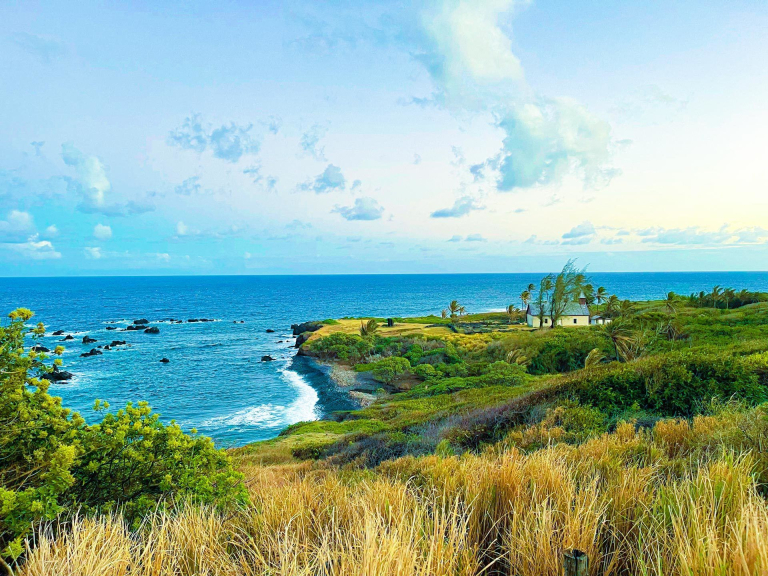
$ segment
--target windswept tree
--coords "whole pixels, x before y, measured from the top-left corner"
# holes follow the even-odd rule
[[[604,301],[608,298],[607,297],[608,293],[606,288],[601,286],[602,287],[598,287],[595,293],[595,298],[598,305],[599,305]]]
[[[664,301],[666,311],[670,315],[674,315],[677,310],[677,295],[673,292],[669,292],[666,297]]]
[[[441,312],[441,316],[444,320],[445,319],[448,317],[448,311],[445,309],[444,308]]]
[[[721,300],[722,289],[719,285],[715,285],[712,290],[710,295],[712,302],[713,308],[717,308],[717,303]]]
[[[545,308],[549,301],[549,294],[553,287],[553,276],[550,274],[541,279],[539,288],[536,299],[536,306],[538,307],[537,314],[539,322],[539,328],[544,328],[544,319],[546,315],[546,308]]]
[[[604,311],[604,315],[609,318],[613,318],[617,315],[619,310],[620,302],[619,298],[615,295],[611,295],[606,301],[606,305]]]
[[[549,305],[549,314],[552,328],[556,327],[564,314],[569,304],[577,300],[586,282],[586,276],[585,271],[575,267],[574,260],[569,260],[565,265],[562,270],[554,279]]]
[[[461,307],[457,300],[454,300],[450,302],[448,309],[451,318],[454,318],[460,313]]]
[[[528,304],[531,300],[532,294],[529,290],[525,290],[520,294],[520,298],[522,303],[522,309],[525,310]]]
[[[623,321],[615,321],[607,324],[603,325],[602,330],[611,342],[614,348],[616,359],[620,361],[626,360],[627,356],[632,344],[632,333],[629,327]]]
[[[362,337],[373,336],[377,331],[379,327],[379,324],[377,320],[372,318],[365,322],[361,321],[360,334]]]

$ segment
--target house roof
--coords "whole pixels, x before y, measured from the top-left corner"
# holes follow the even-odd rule
[[[569,316],[590,316],[589,307],[585,304],[581,304],[578,302],[571,302],[566,305],[562,315]],[[536,303],[531,303],[528,305],[527,314],[534,316],[539,316],[539,309]],[[550,316],[550,307],[549,303],[544,303],[544,312],[545,316]]]

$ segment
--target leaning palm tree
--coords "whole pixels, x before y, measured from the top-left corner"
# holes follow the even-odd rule
[[[451,301],[448,308],[451,318],[455,318],[459,312],[461,308],[457,300],[452,300],[454,301]]]
[[[733,288],[727,288],[723,290],[722,297],[725,302],[726,310],[730,309],[729,308],[729,303],[736,298],[736,294]]]
[[[620,303],[619,298],[615,295],[611,295],[606,301],[606,306],[604,310],[604,315],[607,317],[611,317],[615,315],[618,311]]]
[[[366,322],[361,321],[360,334],[362,337],[373,336],[379,328],[379,323],[374,319],[370,319]]]
[[[602,329],[604,333],[610,340],[614,348],[616,359],[620,361],[625,360],[630,347],[632,343],[632,333],[629,327],[621,321],[616,321],[603,325]]]
[[[626,318],[631,317],[634,313],[634,307],[633,303],[629,300],[623,300],[620,304],[618,311],[619,317]]]
[[[605,301],[607,297],[607,292],[606,288],[601,286],[596,289],[595,294],[595,298],[599,306],[604,300]]]
[[[522,302],[522,309],[526,309],[528,304],[530,301],[532,296],[532,292],[528,290],[524,290],[520,295],[520,298]]]
[[[466,315],[466,310],[464,306],[460,306],[458,311],[460,316]]]
[[[664,300],[665,308],[668,314],[673,315],[677,312],[677,298],[674,292],[669,292]]]
[[[444,308],[441,312],[441,317],[444,319],[446,319],[448,315],[448,311],[445,309]]]
[[[605,360],[605,354],[598,348],[593,348],[586,357],[584,366],[586,369],[595,367],[601,363]]]
[[[510,364],[517,364],[522,366],[526,366],[530,363],[530,359],[525,355],[521,349],[517,348],[511,350],[506,357],[506,362]]]
[[[710,296],[712,299],[714,309],[717,307],[717,303],[721,300],[722,289],[719,285],[715,285],[712,290]]]

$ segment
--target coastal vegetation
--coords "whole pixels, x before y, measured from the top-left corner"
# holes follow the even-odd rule
[[[47,357],[24,349],[22,327],[31,313],[19,311],[2,333],[2,394],[12,393],[22,410],[0,406],[0,457],[17,464],[0,473],[5,563],[19,574],[194,575],[200,574],[351,575],[561,575],[564,550],[576,548],[589,555],[591,575],[758,575],[768,573],[768,294],[716,289],[704,296],[667,294],[661,301],[624,302],[601,287],[593,288],[585,274],[571,266],[525,291],[530,302],[540,299],[551,314],[551,298],[571,302],[584,294],[594,314],[613,320],[606,325],[533,330],[522,324],[520,310],[468,315],[456,301],[438,315],[415,318],[350,318],[299,325],[300,353],[371,383],[373,393],[361,409],[336,413],[329,419],[291,425],[277,438],[222,453],[198,437],[159,423],[146,406],[103,415],[103,423],[88,425],[46,394]],[[54,507],[39,510],[33,491],[47,489]],[[22,427],[12,415],[30,412],[29,421],[56,423]],[[61,474],[57,449],[73,453]],[[133,486],[130,499],[117,493],[122,485]],[[141,456],[136,463],[123,454],[135,450]],[[33,436],[20,444],[10,434]]]

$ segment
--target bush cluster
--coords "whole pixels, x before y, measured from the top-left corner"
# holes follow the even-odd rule
[[[209,438],[184,433],[176,424],[164,425],[145,403],[130,405],[114,413],[106,413],[100,423],[89,426],[81,416],[62,406],[61,399],[48,394],[49,381],[45,378],[50,369],[47,355],[25,350],[25,323],[32,318],[32,311],[20,309],[9,314],[10,322],[0,328],[0,491],[0,550],[4,556],[17,557],[22,551],[21,539],[39,522],[73,514],[120,509],[129,521],[138,522],[145,513],[185,500],[227,506],[245,502],[246,494],[239,473],[235,472],[226,454],[215,447]],[[40,323],[32,331],[32,337],[44,335],[45,328]],[[97,401],[95,408],[105,412],[109,405]],[[57,348],[53,353],[60,354],[64,349]]]

